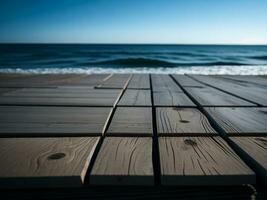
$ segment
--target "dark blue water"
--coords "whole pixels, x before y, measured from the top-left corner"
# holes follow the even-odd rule
[[[45,72],[49,73],[88,72],[104,72],[109,70],[128,72],[137,71],[144,72],[146,71],[151,72],[159,70],[163,71],[180,72],[184,72],[188,73],[192,72],[211,71],[220,73],[225,71],[227,73],[237,73],[239,72],[249,74],[249,70],[253,74],[267,74],[267,46],[242,46],[220,45],[109,45],[51,44],[2,44],[0,47],[0,72],[28,72],[41,73]]]

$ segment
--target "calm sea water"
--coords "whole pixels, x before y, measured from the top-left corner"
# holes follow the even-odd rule
[[[188,73],[211,74],[267,74],[267,46],[247,46],[215,45],[106,45],[56,44],[2,44],[0,47],[0,72],[11,73],[11,72],[32,73],[108,73],[112,72],[123,73]]]

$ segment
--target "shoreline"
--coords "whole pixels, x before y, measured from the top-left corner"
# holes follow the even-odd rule
[[[155,74],[189,74],[212,75],[267,75],[267,65],[256,65],[258,66],[250,65],[240,66],[210,66],[188,67],[138,67],[136,68],[132,67],[124,68],[120,67],[116,68],[112,67],[77,67],[73,68],[67,67],[66,68],[62,67],[36,68],[29,69],[17,68],[0,68],[0,73],[3,74],[101,74],[110,73],[117,74],[115,73],[123,74],[121,73]]]

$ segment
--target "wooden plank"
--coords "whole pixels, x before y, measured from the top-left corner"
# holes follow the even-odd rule
[[[198,88],[192,87],[185,87],[184,89],[199,103],[203,106],[256,106],[256,104],[253,104],[249,102],[236,97],[229,94],[223,92],[219,90],[209,87]]]
[[[171,76],[175,77],[174,78],[181,86],[186,87],[191,86],[189,87],[194,87],[198,88],[205,87],[205,85],[198,82],[187,76],[183,75],[177,75],[175,74]]]
[[[100,84],[105,81],[105,79],[109,77],[111,75],[109,74],[91,74],[79,80],[75,81],[63,81],[57,84],[57,85],[62,86],[62,85],[73,86],[81,86],[94,87]]]
[[[31,87],[29,88],[36,87],[52,87],[68,83],[69,84],[74,83],[72,82],[77,82],[87,77],[87,75],[83,74],[82,75],[74,74],[44,74],[32,75],[34,74],[24,75],[21,74],[17,76],[5,76],[1,77],[0,82],[0,87],[14,87],[18,88]]]
[[[232,82],[230,79],[226,80],[222,78],[219,77],[221,76],[213,76],[193,75],[189,75],[191,76],[210,85],[218,88],[224,91],[226,91],[230,93],[259,104],[263,106],[267,106],[267,89],[264,87],[260,87],[253,85],[255,84],[250,84],[242,82],[243,83],[236,81],[232,80]]]
[[[151,106],[151,95],[150,90],[141,90],[127,89],[123,95],[121,99],[118,104],[120,106]]]
[[[37,75],[29,74],[2,74],[0,77],[0,87],[7,87],[22,88],[26,87],[29,88],[42,87],[40,88],[46,87],[67,86],[81,86],[94,87],[98,85],[104,81],[110,75],[108,74],[93,74],[89,75],[83,74],[79,75],[77,74],[41,74]]]
[[[0,141],[0,188],[23,188],[28,187],[32,188],[41,187],[47,188],[54,187],[78,187],[83,185],[86,172],[97,143],[99,139],[98,137],[76,138],[73,138],[2,138]]]
[[[228,79],[232,79],[238,82],[248,84],[253,84],[258,87],[267,87],[267,82],[266,78],[260,77],[262,76],[248,75],[244,75],[240,76],[236,75],[220,75],[221,78]],[[217,77],[216,75],[215,77]]]
[[[150,89],[150,85],[149,74],[134,74],[131,79],[128,86],[127,87],[127,88],[134,89]]]
[[[154,105],[157,106],[182,106],[195,107],[196,105],[189,99],[187,95],[182,92],[166,91],[161,91],[159,92],[155,91],[154,93],[153,91]]]
[[[234,185],[251,184],[255,183],[255,174],[237,155],[220,137],[164,137],[159,139],[160,162],[161,166],[161,181],[163,185],[194,185],[198,186],[207,185]]]
[[[113,74],[103,82],[96,87],[99,88],[124,88],[126,85],[128,80],[129,81],[131,77],[131,75],[127,74]]]
[[[21,89],[3,94],[0,99],[0,104],[9,105],[69,105],[73,106],[77,105],[82,106],[113,106],[118,99],[122,91],[113,89],[91,89],[80,87],[64,87],[62,88],[31,88]]]
[[[17,89],[11,88],[0,88],[0,95],[16,90]],[[1,96],[0,96],[0,100],[1,100]]]
[[[152,154],[152,138],[143,138],[131,137],[108,137],[104,139],[103,144],[97,157],[91,173],[89,178],[90,184],[111,185],[153,185],[153,177]]]
[[[70,75],[66,74],[64,75],[66,76],[62,75],[61,77],[57,78],[57,75],[53,76],[45,75],[43,75],[48,77],[43,77],[43,78],[47,85],[51,86],[68,85],[74,85],[87,78],[89,76],[85,74],[68,74]],[[36,81],[39,81],[37,80],[41,78],[37,78]]]
[[[140,135],[144,135],[151,136],[152,134],[152,109],[147,107],[118,107],[116,110],[109,127],[107,133],[108,136],[115,135],[124,136],[128,136],[132,135],[135,136]]]
[[[98,98],[100,99],[84,98],[51,98],[47,97],[43,98],[33,97],[12,98],[2,97],[0,95],[1,100],[0,101],[0,105],[22,105],[20,106],[27,105],[33,105],[44,106],[42,105],[49,106],[93,106],[97,107],[102,106],[113,106],[115,103],[116,98],[115,100],[110,99]]]
[[[18,89],[14,91],[9,92],[3,95],[3,96],[16,97],[67,97],[65,98],[72,97],[84,97],[88,98],[88,97],[100,95],[102,97],[101,95],[107,95],[105,96],[112,95],[117,95],[122,91],[119,89],[94,89],[86,87],[58,87],[56,88],[30,88]]]
[[[107,119],[111,112],[111,108],[107,107],[86,107],[52,107],[44,106],[46,107],[33,106],[35,107],[27,106],[0,106],[0,135],[17,136],[29,135],[36,136],[41,135],[45,136],[52,135],[71,135],[75,134],[90,135],[101,135]]]
[[[251,164],[255,170],[259,178],[265,182],[266,185],[267,183],[267,137],[230,137],[230,138],[241,150],[246,160],[251,163]]]
[[[267,133],[267,108],[251,107],[253,108],[233,108],[235,107],[230,108],[220,107],[211,107],[209,108],[205,108],[205,109],[211,116],[227,134],[232,135],[242,135],[251,136],[256,135],[254,136],[266,135]]]
[[[253,79],[250,78],[250,76],[247,76],[242,78],[242,76],[227,76],[221,75],[223,76],[218,76],[214,75],[213,78],[220,79],[222,81],[228,82],[228,84],[233,84],[237,86],[247,87],[258,88],[265,90],[267,89],[266,85],[266,81],[260,83],[261,80],[260,80],[255,77],[253,81],[248,81]]]
[[[152,79],[153,91],[160,92],[182,92],[181,88],[171,79],[169,75],[162,75],[156,74],[158,75],[153,74],[155,75],[152,75]]]
[[[163,107],[159,108],[156,108],[157,131],[160,136],[174,135],[178,136],[179,135],[187,136],[188,135],[211,135],[216,134],[216,131],[213,129],[208,120],[198,109],[192,108],[187,108],[167,107]]]

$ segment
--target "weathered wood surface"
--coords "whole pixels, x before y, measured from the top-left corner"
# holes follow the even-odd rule
[[[189,75],[195,78],[212,86],[214,86],[222,90],[226,91],[230,93],[259,104],[263,106],[267,106],[267,91],[266,87],[259,87],[254,85],[256,84],[251,84],[233,80],[229,79],[225,80],[219,76],[213,76],[193,75]]]
[[[156,74],[158,75],[151,75],[152,77],[152,79],[153,93],[154,91],[159,92],[182,92],[181,88],[173,81],[169,75],[162,75]]]
[[[251,163],[255,169],[259,179],[263,180],[267,185],[267,137],[230,137],[231,140],[245,153],[244,157],[246,157],[247,161]]]
[[[267,108],[256,108],[258,107],[245,108],[239,107],[241,108],[237,108],[231,107],[233,108],[215,107],[212,107],[208,108],[204,108],[218,124],[227,134],[232,135],[239,135],[254,136],[267,135]]]
[[[134,74],[131,79],[128,86],[127,87],[127,88],[132,89],[150,89],[150,85],[149,74]]]
[[[154,105],[157,106],[177,106],[194,107],[196,106],[190,99],[187,95],[182,92],[166,91],[155,91],[154,93],[153,91]]]
[[[96,137],[81,138],[12,138],[14,139],[6,138],[2,138],[0,141],[0,188],[23,188],[28,187],[32,188],[37,187],[78,187],[83,185],[86,172],[97,143],[99,139]]]
[[[34,107],[26,106],[0,106],[0,135],[15,136],[31,135],[34,136],[42,135],[46,136],[51,135],[61,135],[63,136],[71,134],[96,135],[101,135],[102,133],[108,117],[111,111],[111,108],[105,107],[96,107],[98,108],[90,107],[46,107],[32,106]]]
[[[153,185],[154,183],[153,175],[152,156],[152,138],[122,137],[106,137],[98,154],[96,160],[89,178],[90,184],[111,185]]]
[[[20,89],[2,94],[0,97],[0,104],[11,105],[69,105],[73,106],[77,105],[82,106],[113,106],[118,99],[121,93],[121,90],[113,89],[93,89],[85,87],[61,87],[57,88],[30,88]]]
[[[124,88],[129,80],[131,79],[131,75],[129,74],[112,74],[112,75],[105,79],[102,83],[97,86],[97,88],[108,88],[106,89],[113,88]]]
[[[194,87],[185,87],[185,90],[202,106],[255,106],[257,105],[236,97],[211,87],[196,88]]]
[[[167,107],[163,107],[161,108],[157,108],[156,111],[157,130],[158,134],[163,136],[172,135],[180,136],[195,135],[199,136],[202,135],[209,135],[216,134],[216,131],[213,129],[208,120],[199,110],[192,108],[181,108],[171,107],[165,108]]]
[[[181,86],[186,87],[191,86],[189,87],[194,87],[198,88],[198,87],[202,88],[200,87],[205,87],[205,85],[198,82],[187,76],[183,75],[174,75],[176,74],[172,75],[174,78]]]
[[[163,185],[229,185],[251,184],[255,183],[255,175],[254,173],[220,137],[164,137],[159,139],[159,145],[161,169],[161,179]]]
[[[120,106],[151,106],[151,95],[150,90],[143,90],[127,89],[120,100],[118,104]]]
[[[118,107],[115,111],[115,112],[110,125],[107,131],[107,135],[113,135],[128,136],[133,135],[131,136],[144,135],[151,136],[153,128],[152,127],[152,109],[147,107]]]

